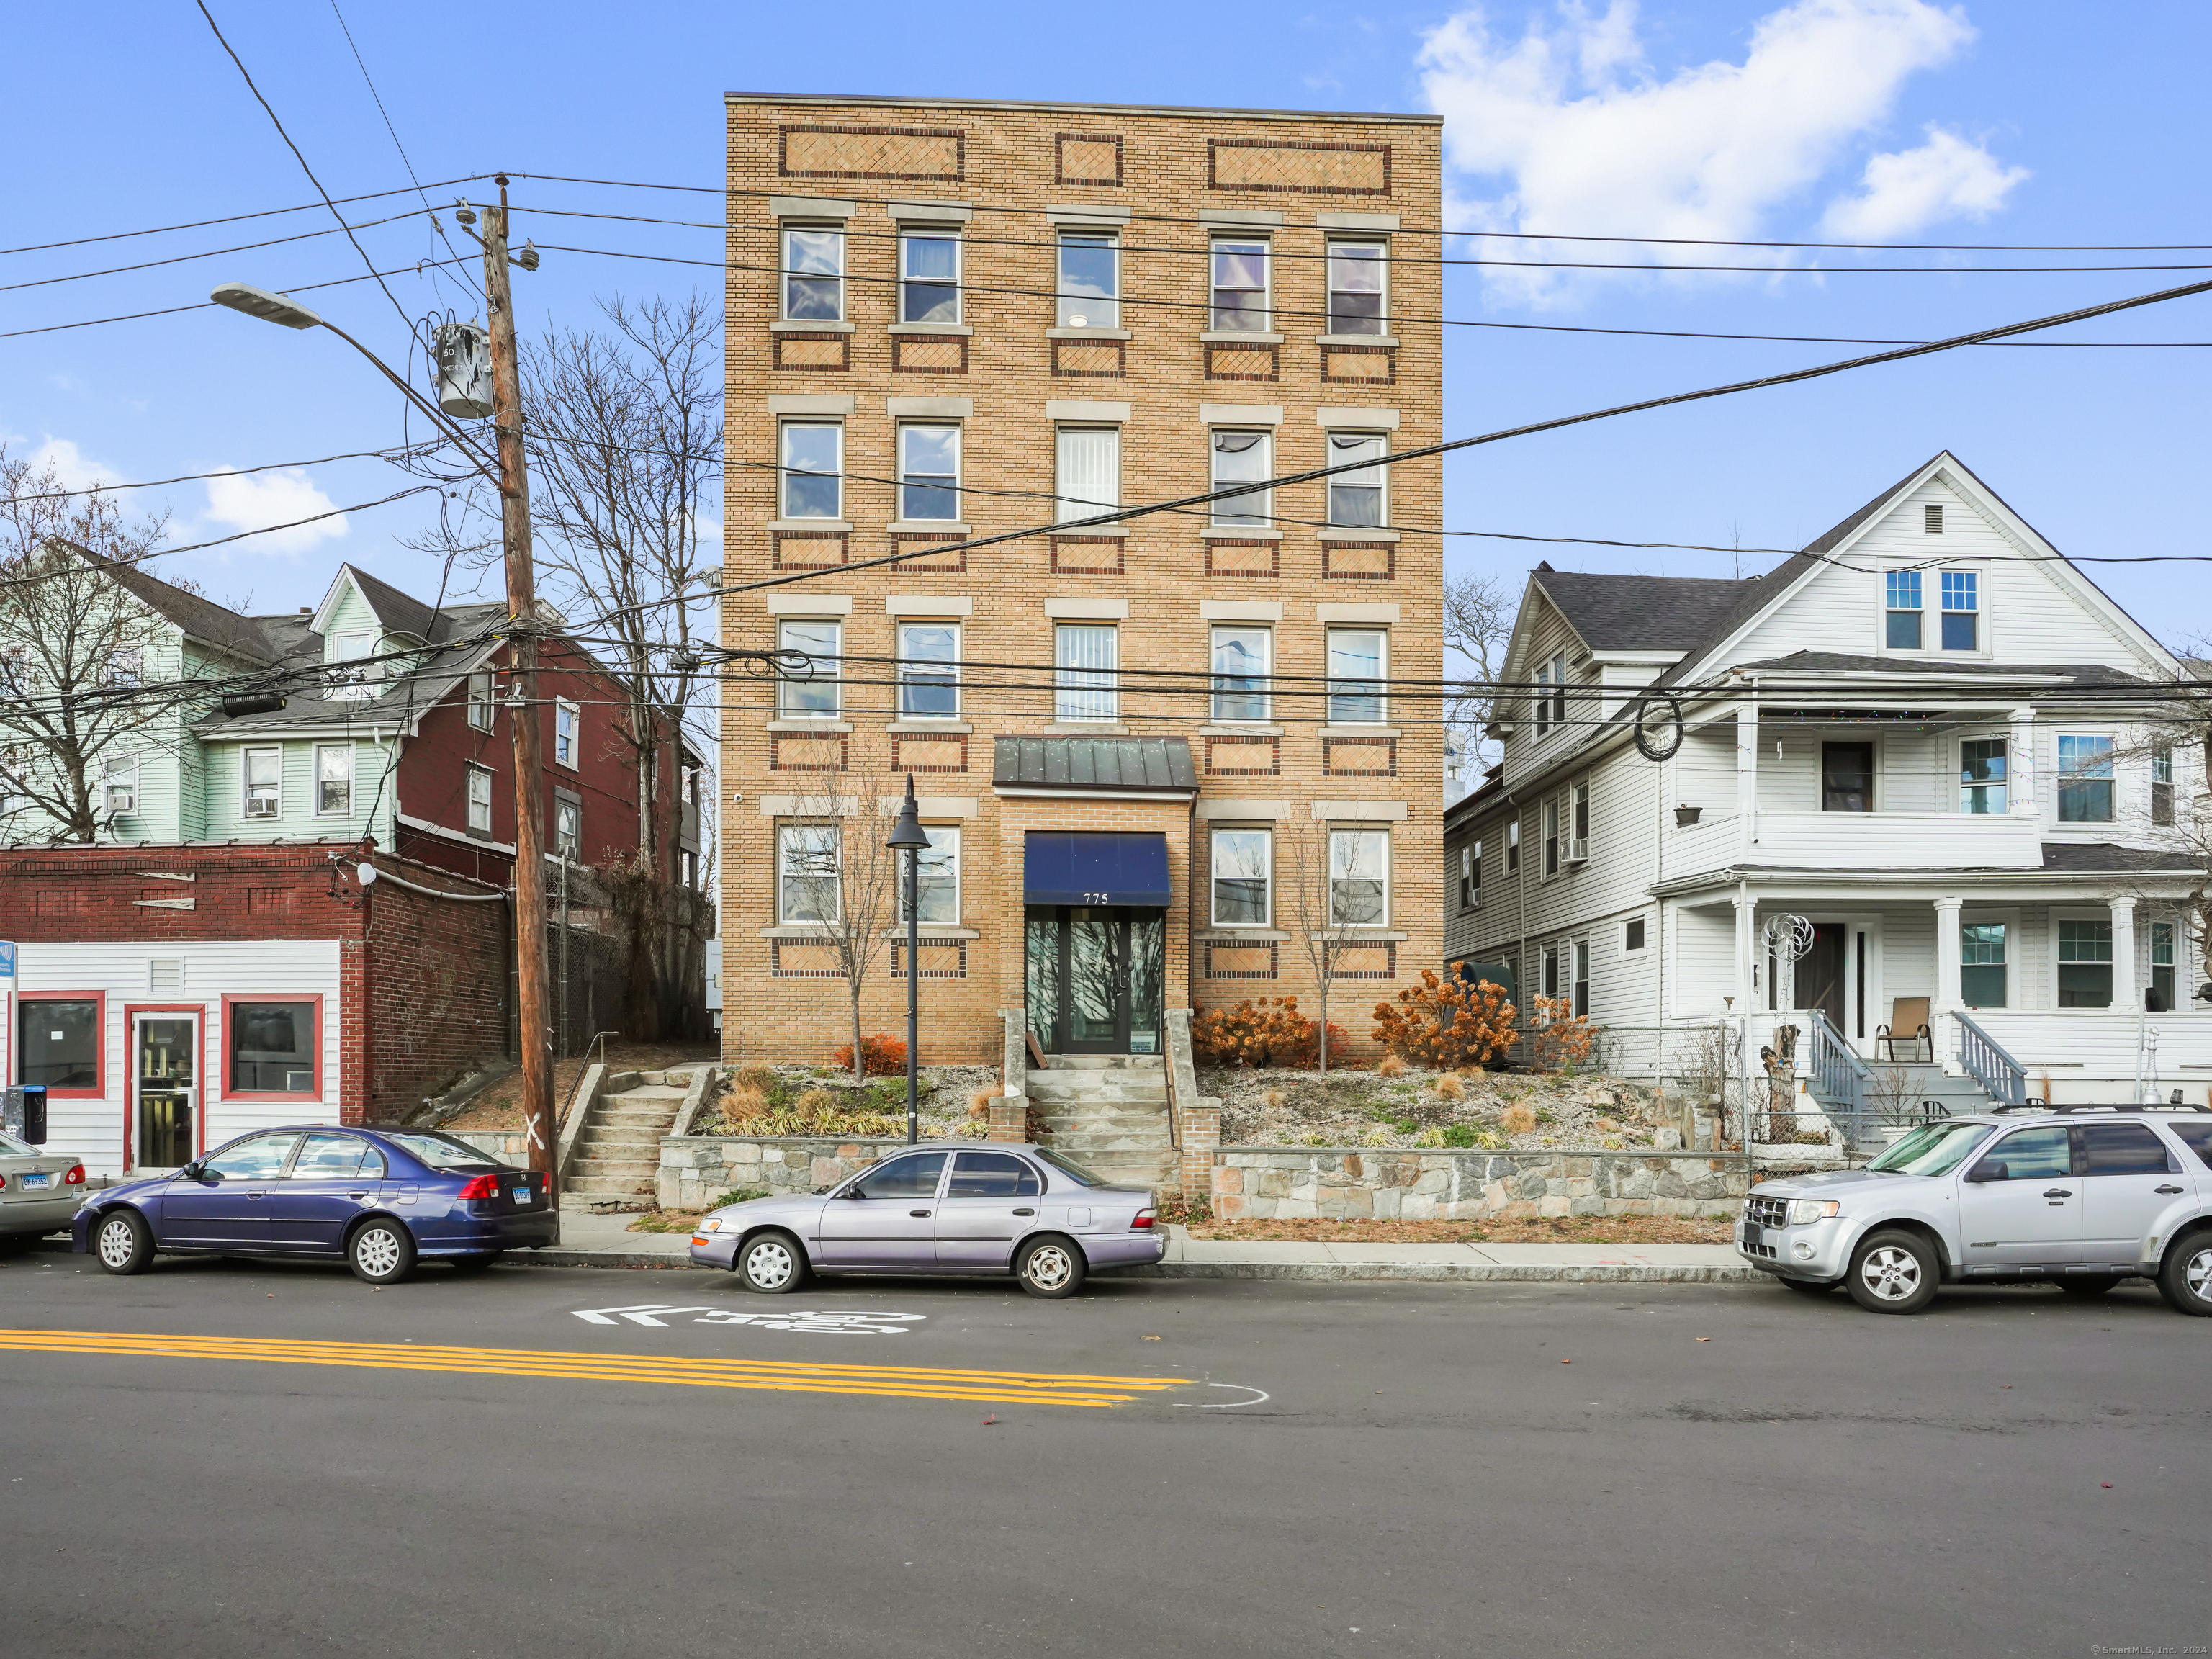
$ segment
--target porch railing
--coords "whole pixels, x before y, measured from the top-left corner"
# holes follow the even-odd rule
[[[1820,1007],[1809,1009],[1808,1060],[1812,1092],[1849,1137],[1856,1139],[1866,1133],[1870,1121],[1869,1094],[1872,1072]]]
[[[1954,1012],[1960,1031],[1960,1059],[1964,1068],[1994,1101],[2001,1105],[2022,1106],[2027,1098],[2025,1069],[1998,1042],[1964,1012]]]

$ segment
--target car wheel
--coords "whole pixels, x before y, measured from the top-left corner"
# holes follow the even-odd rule
[[[2111,1291],[2118,1280],[2112,1276],[2069,1275],[2056,1279],[2059,1290],[2071,1296],[2086,1298],[2100,1296]]]
[[[1940,1272],[1933,1249],[1921,1237],[1905,1231],[1879,1231],[1864,1241],[1855,1253],[1846,1280],[1853,1299],[1865,1310],[1886,1313],[1915,1313],[1924,1308],[1936,1294]]]
[[[449,1258],[450,1265],[459,1273],[475,1274],[489,1268],[501,1260],[501,1252],[491,1251]]]
[[[117,1210],[96,1222],[94,1232],[94,1250],[105,1271],[116,1275],[133,1275],[143,1271],[155,1255],[152,1233],[144,1218],[133,1210]]]
[[[355,1275],[366,1283],[380,1285],[401,1282],[411,1275],[416,1264],[416,1249],[411,1233],[402,1222],[379,1218],[360,1226],[347,1243],[348,1261]]]
[[[1782,1285],[1798,1294],[1808,1297],[1826,1297],[1836,1287],[1832,1284],[1784,1278],[1779,1280]]]
[[[2179,1312],[2202,1316],[2212,1316],[2212,1232],[2200,1231],[2185,1238],[2168,1253],[2157,1278],[2158,1287],[2167,1303]]]
[[[746,1289],[757,1294],[787,1294],[801,1287],[807,1279],[807,1264],[803,1249],[793,1237],[780,1231],[767,1231],[755,1236],[742,1246],[733,1266]]]
[[[1048,1299],[1071,1297],[1082,1286],[1087,1267],[1080,1250],[1068,1240],[1048,1237],[1031,1243],[1022,1252],[1015,1271],[1022,1288],[1030,1295]]]

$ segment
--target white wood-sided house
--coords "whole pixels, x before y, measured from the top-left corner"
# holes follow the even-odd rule
[[[1528,690],[1498,705],[1504,760],[1446,818],[1448,957],[1516,963],[1520,991],[1556,994],[1601,1024],[1666,1028],[1747,1018],[1753,1050],[1796,1024],[1800,1071],[1827,1105],[1851,1107],[1875,1067],[1920,1059],[1999,1099],[2124,1102],[2151,1089],[2203,1103],[2212,1083],[2212,1019],[2197,929],[2208,878],[2203,834],[2203,729],[2174,723],[2178,686],[2198,686],[2186,666],[1948,453],[1939,454],[1771,571],[1742,580],[1532,572],[1501,678]],[[1790,970],[1770,951],[1770,921],[1809,921],[1811,946]],[[1663,762],[1640,754],[1630,728],[1639,696],[1650,748],[1680,744]],[[1883,1042],[1885,1026],[1906,1037],[1927,1024],[1928,1043]]]

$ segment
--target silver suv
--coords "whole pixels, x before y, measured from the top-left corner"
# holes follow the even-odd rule
[[[1736,1231],[1737,1249],[1747,1260],[1797,1291],[1821,1295],[1842,1282],[1862,1308],[1886,1313],[1917,1313],[1932,1300],[1940,1282],[2051,1280],[2075,1295],[2100,1295],[2124,1277],[2149,1277],[2178,1312],[2212,1316],[2212,1111],[2199,1108],[2057,1107],[1946,1118],[1913,1130],[1862,1169],[1778,1179],[1753,1188]]]

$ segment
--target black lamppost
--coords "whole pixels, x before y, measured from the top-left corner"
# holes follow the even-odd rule
[[[907,1094],[909,1146],[918,1142],[918,984],[919,858],[930,843],[920,822],[912,774],[908,775],[904,800],[886,847],[907,854],[905,889],[907,972],[908,983],[906,1049]]]

